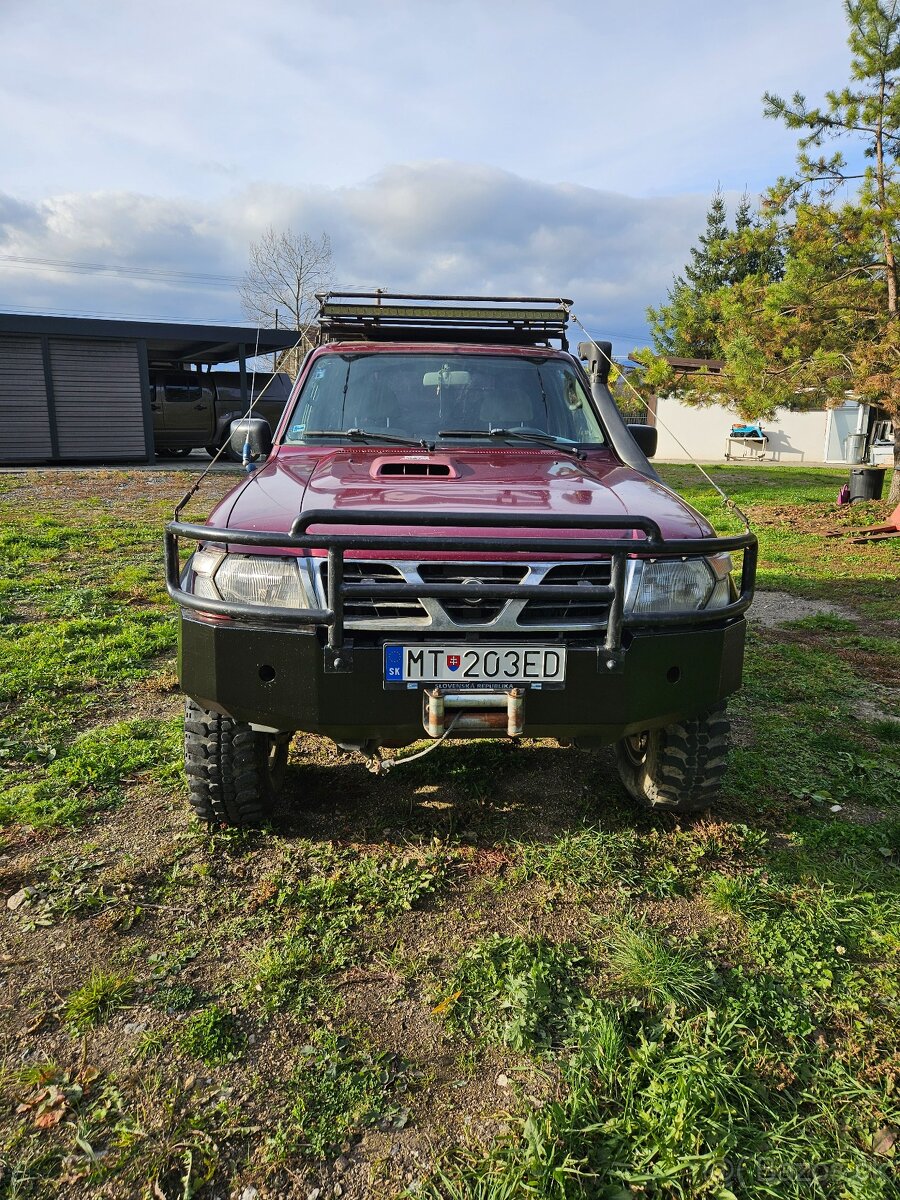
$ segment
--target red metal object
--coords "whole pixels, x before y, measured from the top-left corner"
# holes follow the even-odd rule
[[[372,477],[372,461],[386,459],[383,447],[307,447],[282,445],[248,480],[237,494],[232,493],[210,517],[210,523],[278,533],[288,532],[301,510],[367,509],[400,515],[404,510],[430,510],[436,512],[514,512],[523,516],[522,536],[529,536],[528,518],[538,514],[582,516],[593,511],[624,515],[638,511],[658,522],[665,538],[714,537],[714,531],[685,502],[651,480],[617,461],[606,449],[589,450],[583,462],[539,448],[458,448],[441,456],[452,463],[456,478]],[[448,550],[446,541],[467,531],[435,527],[432,531],[436,540],[433,557],[440,559],[459,557]],[[420,451],[399,449],[391,457],[396,461],[420,459]],[[396,532],[396,524],[369,528],[371,535]],[[408,555],[392,552],[393,558],[422,557],[421,550]],[[538,550],[542,531],[531,529]],[[351,532],[351,527],[335,526],[333,532]]]
[[[873,541],[890,539],[900,536],[900,503],[889,515],[886,523],[853,530],[832,530],[825,534],[826,537],[850,537],[852,544],[866,544]]]
[[[528,536],[528,518],[536,514],[581,515],[592,510],[626,515],[637,511],[656,521],[666,539],[715,537],[714,529],[692,507],[657,482],[626,465],[604,446],[586,448],[584,462],[537,447],[455,447],[428,458],[449,466],[451,479],[384,475],[385,462],[422,461],[421,449],[352,446],[308,446],[283,443],[297,395],[324,355],[384,353],[385,343],[355,341],[324,344],[308,356],[274,436],[275,448],[269,459],[211,513],[208,523],[285,534],[301,510],[380,509],[397,514],[405,509],[485,512],[514,511],[523,515],[523,536]],[[566,353],[546,347],[435,342],[390,342],[390,354],[456,353],[544,360],[549,357],[570,360]],[[436,559],[478,559],[485,556],[447,551],[446,540],[466,531],[443,528],[434,530]],[[397,532],[396,523],[367,530],[372,534]],[[420,551],[413,554],[393,553],[392,558],[429,558]],[[530,530],[537,543],[543,534]],[[335,526],[331,532],[350,532]]]

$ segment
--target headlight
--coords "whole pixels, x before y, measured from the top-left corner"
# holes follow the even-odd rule
[[[317,606],[311,587],[306,586],[306,575],[297,559],[292,557],[268,557],[260,555],[246,555],[200,550],[195,553],[189,564],[193,573],[193,591],[195,595],[212,599],[296,609]]]
[[[652,560],[632,560],[629,564],[629,572],[625,602],[625,612],[631,614],[675,613],[725,607],[733,598],[730,574],[732,566],[730,555],[720,554],[708,558],[677,560],[666,559]]]

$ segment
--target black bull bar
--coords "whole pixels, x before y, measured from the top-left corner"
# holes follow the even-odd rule
[[[299,516],[288,533],[223,528],[177,521],[170,522],[165,529],[166,591],[181,607],[240,620],[285,625],[313,625],[327,628],[326,667],[337,671],[350,669],[352,660],[344,648],[343,608],[345,599],[463,598],[567,600],[585,593],[578,585],[464,582],[432,584],[416,583],[344,582],[344,551],[435,551],[437,546],[449,551],[507,554],[550,553],[611,559],[610,585],[592,585],[592,596],[611,601],[605,627],[604,653],[618,658],[622,651],[622,630],[644,627],[681,627],[734,618],[746,611],[752,601],[758,552],[757,537],[751,532],[725,537],[666,539],[652,518],[611,515],[560,516],[548,514],[428,512],[414,509],[398,512],[351,510],[313,510]],[[180,538],[210,544],[294,550],[326,550],[328,562],[326,607],[298,609],[197,597],[181,587]],[[651,558],[694,557],[743,550],[739,596],[723,608],[668,613],[624,614],[626,560],[630,557]],[[463,527],[539,531],[631,532],[632,537],[532,537],[522,535],[452,536],[439,543],[434,529]],[[310,532],[312,526],[402,525],[405,532],[393,534]],[[429,534],[407,533],[407,529],[428,528]]]

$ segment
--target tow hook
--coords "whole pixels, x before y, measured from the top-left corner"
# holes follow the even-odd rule
[[[370,752],[365,752],[367,770],[377,776],[383,775],[386,771],[380,749],[376,747]]]

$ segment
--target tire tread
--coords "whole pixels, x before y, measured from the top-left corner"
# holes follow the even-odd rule
[[[639,767],[632,761],[621,742],[616,747],[617,764],[622,781],[629,793],[648,808],[690,812],[706,808],[716,799],[726,767],[730,744],[730,725],[724,704],[698,716],[650,732],[646,757]]]
[[[198,819],[210,825],[257,827],[267,820],[274,799],[268,777],[266,750],[263,737],[229,717],[204,709],[188,697],[185,706],[184,746],[190,805]]]

